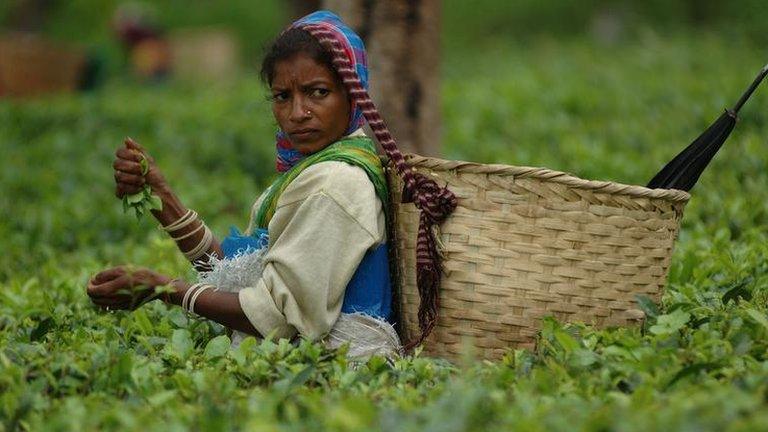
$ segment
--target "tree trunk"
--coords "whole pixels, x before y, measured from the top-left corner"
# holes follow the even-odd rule
[[[440,21],[441,5],[439,0],[323,0],[323,7],[340,15],[344,21],[356,30],[366,44],[370,69],[370,88],[371,96],[400,147],[404,151],[433,156],[439,155],[441,134],[440,121],[440,86],[439,73]]]

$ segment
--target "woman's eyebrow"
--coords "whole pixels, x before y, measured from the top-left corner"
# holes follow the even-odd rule
[[[314,79],[310,81],[303,83],[302,82],[302,87],[310,87],[318,85],[318,84],[329,85],[329,83],[327,80],[320,78],[316,79]]]

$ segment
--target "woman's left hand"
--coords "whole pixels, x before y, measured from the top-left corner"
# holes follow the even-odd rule
[[[126,266],[120,266],[101,271],[88,281],[87,288],[87,294],[95,304],[105,309],[122,309],[133,310],[150,300],[155,293],[155,287],[169,284],[173,279],[146,268],[133,268]]]

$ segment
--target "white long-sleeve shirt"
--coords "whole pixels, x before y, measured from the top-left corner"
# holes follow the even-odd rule
[[[265,254],[262,275],[257,284],[239,290],[240,305],[254,328],[264,337],[273,332],[276,338],[292,338],[298,334],[311,339],[316,339],[328,333],[340,315],[345,289],[367,251],[383,243],[386,239],[384,210],[373,185],[363,169],[342,162],[326,161],[309,166],[290,183],[278,200],[275,213],[268,226],[269,248]],[[252,226],[256,211],[264,195],[253,206],[249,231]]]

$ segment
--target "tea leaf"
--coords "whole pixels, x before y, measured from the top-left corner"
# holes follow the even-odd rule
[[[676,332],[682,328],[690,319],[691,315],[681,309],[677,309],[673,312],[668,314],[658,316],[657,321],[649,330],[654,334],[659,335],[668,335]]]
[[[212,359],[224,356],[229,349],[231,342],[229,338],[225,335],[221,335],[214,338],[209,341],[206,345],[204,352],[204,357],[208,359]]]
[[[765,312],[761,312],[751,308],[750,308],[745,311],[749,316],[759,324],[763,326],[768,331],[768,318]]]

